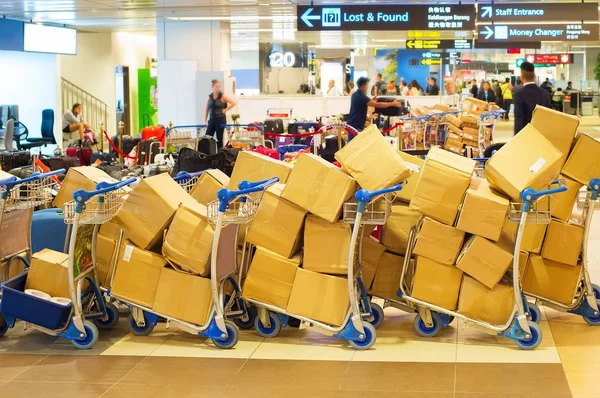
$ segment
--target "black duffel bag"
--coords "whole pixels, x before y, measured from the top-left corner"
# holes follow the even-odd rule
[[[241,150],[240,148],[226,147],[222,147],[224,148],[219,149],[219,153],[224,153],[226,157],[224,167],[222,171],[227,175],[231,177],[235,163],[239,154]]]
[[[173,175],[176,175],[179,171],[196,172],[211,169],[218,169],[224,172],[227,159],[227,156],[222,150],[213,155],[207,155],[189,148],[182,148],[179,152],[178,157],[173,170]]]
[[[399,100],[401,107],[376,108],[375,112],[381,115],[386,116],[400,116],[406,113],[405,105],[403,100]],[[387,103],[397,101],[393,98],[377,98],[377,102],[383,103],[383,102]]]

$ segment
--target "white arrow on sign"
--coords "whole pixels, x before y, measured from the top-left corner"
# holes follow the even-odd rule
[[[485,27],[485,31],[481,31],[478,33],[483,34],[487,35],[485,37],[486,40],[493,36],[494,34],[494,30],[490,28],[490,27],[486,25]]]
[[[481,7],[482,11],[481,18],[485,18],[487,17],[492,18],[492,13],[493,9],[492,6],[483,6]]]
[[[313,8],[309,8],[305,11],[306,12],[302,14],[301,19],[308,27],[314,27],[313,23],[309,20],[320,20],[322,16],[318,15],[310,15],[310,14],[313,10]]]

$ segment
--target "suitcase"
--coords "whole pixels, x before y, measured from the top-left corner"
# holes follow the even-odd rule
[[[53,157],[47,159],[47,165],[52,171],[65,168],[64,169],[68,171],[71,167],[76,167],[81,166],[80,161],[77,157],[61,156],[59,157]]]
[[[96,152],[92,153],[91,159],[91,163],[94,164],[98,161],[105,163],[111,164],[115,162],[115,158],[113,154],[109,153],[105,153],[101,151]]]
[[[29,151],[5,151],[0,153],[0,164],[1,168],[5,171],[9,171],[16,168],[29,165],[31,157]]]
[[[405,113],[405,109],[404,102],[400,100],[401,106],[399,107],[377,108],[376,111],[378,114],[386,116],[400,116]],[[386,98],[379,98],[378,97],[377,102],[394,102],[395,100],[396,99]]]
[[[138,156],[138,165],[143,165],[150,164],[154,163],[155,157],[160,152],[161,142],[154,138],[150,138],[152,139],[140,141],[138,145],[137,158]]]
[[[74,157],[79,159],[79,166],[87,166],[91,165],[92,149],[88,147],[71,147],[66,149],[66,157]]]
[[[282,119],[266,119],[264,122],[264,132],[269,133],[279,134],[283,134],[284,132],[284,125]]]
[[[122,152],[126,154],[129,154],[138,144],[141,140],[140,138],[134,138],[130,136],[126,135],[124,136],[123,137],[123,143]],[[117,135],[111,138],[111,139],[117,148],[119,148],[119,136]],[[113,153],[118,158],[118,154],[113,152],[111,146],[111,153]]]
[[[45,249],[51,249],[60,252],[64,252],[65,241],[67,238],[67,225],[64,221],[64,215],[60,209],[54,208],[34,211],[32,218],[31,238],[32,252],[35,253]],[[47,232],[52,230],[52,234]]]
[[[335,162],[334,154],[340,149],[337,137],[333,137],[325,139],[325,147],[320,150],[320,156],[324,159],[332,163]]]
[[[157,140],[161,143],[161,147],[165,147],[166,137],[166,131],[164,126],[160,125],[156,126],[152,126],[144,127],[141,132],[141,140],[149,140],[153,138]]]
[[[201,153],[189,148],[182,148],[179,153],[173,172],[174,175],[181,171],[194,172],[203,171],[209,169],[218,169],[224,172],[227,159],[227,156],[224,152],[220,151],[216,154],[212,155],[208,155]]]
[[[218,150],[217,145],[217,140],[213,137],[209,136],[200,137],[200,138],[198,142],[197,151],[208,155],[212,155],[216,154]]]
[[[276,149],[268,148],[264,146],[260,145],[253,149],[252,151],[269,157],[278,160],[280,159],[278,150]]]

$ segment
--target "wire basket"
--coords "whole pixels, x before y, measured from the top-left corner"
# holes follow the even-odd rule
[[[548,206],[540,205],[540,200],[534,204],[533,209],[529,211],[527,217],[526,224],[549,224],[551,220],[550,201],[549,197],[546,201]],[[509,211],[508,216],[508,221],[511,223],[518,223],[521,221],[521,217],[523,213],[522,207],[522,203],[511,202]]]
[[[12,190],[5,204],[5,211],[22,210],[32,208],[50,203],[53,199],[52,191],[55,185],[55,181],[50,177],[45,177],[18,185]],[[0,190],[4,191],[6,190],[0,187]]]
[[[178,182],[179,185],[189,193],[193,188],[197,182],[199,178],[199,176],[195,176],[188,179],[183,179],[179,181]]]
[[[264,191],[252,192],[254,193],[239,196],[230,202],[227,209],[222,216],[222,221],[224,225],[231,224],[244,224],[252,221],[258,209]],[[207,209],[208,220],[212,225],[216,224],[219,213],[219,199],[208,204]]]
[[[204,135],[204,127],[175,127],[168,132],[166,139],[166,145],[172,145],[178,147],[190,147],[196,150],[200,137]]]
[[[366,210],[364,212],[361,219],[361,225],[384,225],[391,211],[391,205],[394,200],[396,195],[392,194],[386,194],[377,197],[367,204]],[[348,224],[355,224],[358,207],[358,201],[352,201],[344,204],[343,211],[343,221]]]
[[[581,190],[578,192],[577,199],[577,205],[578,209],[582,210],[587,209],[589,208],[591,200],[591,191],[586,189],[587,190]],[[600,202],[600,199],[596,199],[596,203]]]
[[[238,148],[247,149],[256,147],[260,145],[265,145],[265,141],[263,132],[259,128],[255,127],[235,127],[234,129],[229,131],[229,141],[232,146]]]
[[[126,191],[122,189],[119,189],[114,191],[94,196],[85,202],[83,210],[80,214],[78,224],[91,224],[96,225],[103,224],[111,220],[119,209],[123,202]],[[74,200],[64,204],[64,219],[66,224],[74,224],[76,212],[76,201]]]

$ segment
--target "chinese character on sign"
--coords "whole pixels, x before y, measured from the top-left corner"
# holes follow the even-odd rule
[[[457,23],[457,28],[462,28],[463,26],[463,22],[457,22],[456,25]]]
[[[439,22],[435,22],[434,25],[435,28],[439,28]]]
[[[434,11],[433,12],[433,7],[429,7],[428,10],[429,13],[433,13]]]
[[[446,7],[445,10],[446,13],[450,13],[451,11],[450,7]]]
[[[437,13],[440,11],[439,7],[434,7],[434,12]]]
[[[446,23],[444,22],[440,22],[440,28],[445,28],[446,27]]]
[[[428,28],[433,28],[434,27],[434,23],[430,21],[429,23],[428,21]]]

